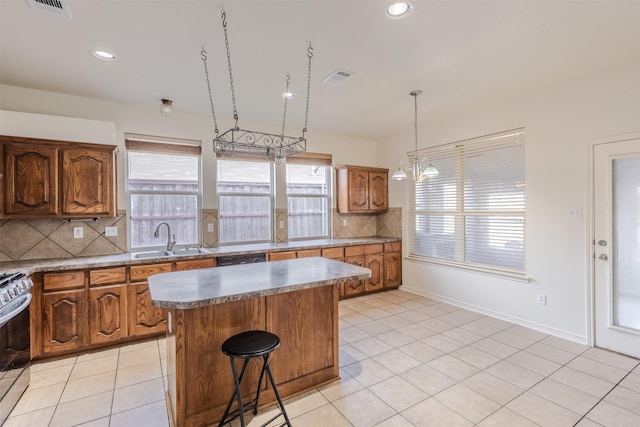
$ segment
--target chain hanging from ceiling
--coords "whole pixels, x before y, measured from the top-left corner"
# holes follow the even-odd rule
[[[287,97],[284,97],[284,108],[281,134],[268,133],[251,130],[245,130],[238,127],[238,114],[236,105],[235,90],[232,69],[227,26],[226,14],[223,8],[221,12],[221,17],[224,34],[234,120],[234,126],[221,135],[218,127],[212,95],[211,86],[207,64],[207,53],[203,47],[201,51],[201,58],[203,62],[212,114],[215,128],[215,135],[213,142],[215,152],[231,156],[235,155],[259,157],[279,162],[283,158],[306,151],[306,136],[308,122],[311,76],[311,66],[313,54],[313,49],[310,43],[307,49],[308,69],[305,118],[301,136],[297,137],[288,136],[284,135],[287,110]],[[290,76],[286,75],[286,92],[289,91]]]

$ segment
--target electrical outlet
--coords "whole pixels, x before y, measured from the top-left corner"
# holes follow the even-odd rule
[[[542,305],[546,305],[547,301],[547,295],[545,294],[537,294],[537,303]]]
[[[104,231],[105,235],[105,237],[116,237],[118,234],[118,228],[114,226],[110,227],[105,227]]]
[[[76,240],[77,239],[83,238],[83,227],[73,227],[73,236]]]
[[[342,224],[343,226],[347,226],[347,220],[346,218],[342,220]]]
[[[207,226],[207,231],[210,232],[214,232],[214,224],[212,223],[208,223]]]
[[[279,222],[279,227],[280,229],[284,229],[284,221],[282,220],[280,221]]]

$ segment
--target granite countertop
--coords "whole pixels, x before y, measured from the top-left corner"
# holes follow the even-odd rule
[[[401,238],[383,237],[367,237],[363,238],[343,239],[321,239],[301,241],[294,241],[282,244],[268,243],[234,245],[211,248],[205,248],[207,253],[190,255],[134,259],[132,253],[90,257],[65,258],[0,262],[0,273],[23,272],[27,274],[32,274],[38,272],[61,271],[77,269],[113,267],[128,265],[135,265],[205,258],[246,254],[327,248],[334,247],[386,243],[401,241]]]
[[[365,268],[320,257],[311,257],[298,259],[193,270],[156,274],[148,278],[151,296],[154,305],[165,308],[182,309],[189,309],[276,294],[335,284],[348,280],[365,279],[371,277],[371,270]]]

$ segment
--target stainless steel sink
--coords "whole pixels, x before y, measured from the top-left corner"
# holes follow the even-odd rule
[[[172,251],[162,250],[151,251],[132,253],[132,258],[135,259],[161,258],[193,255],[206,254],[211,253],[207,249],[201,248],[191,248],[187,249],[180,249]]]
[[[132,258],[137,259],[155,258],[168,257],[173,256],[173,252],[164,250],[155,250],[157,251],[140,252],[134,253],[132,254]]]
[[[208,254],[211,252],[204,248],[190,248],[188,249],[181,249],[175,250],[173,251],[173,255],[178,256],[199,255],[197,254]]]

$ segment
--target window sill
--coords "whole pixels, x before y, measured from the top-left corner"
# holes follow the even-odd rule
[[[511,270],[505,270],[496,268],[492,268],[475,265],[466,264],[462,263],[412,255],[408,255],[405,260],[450,268],[502,278],[524,283],[529,283],[532,279],[524,272],[519,272]]]

